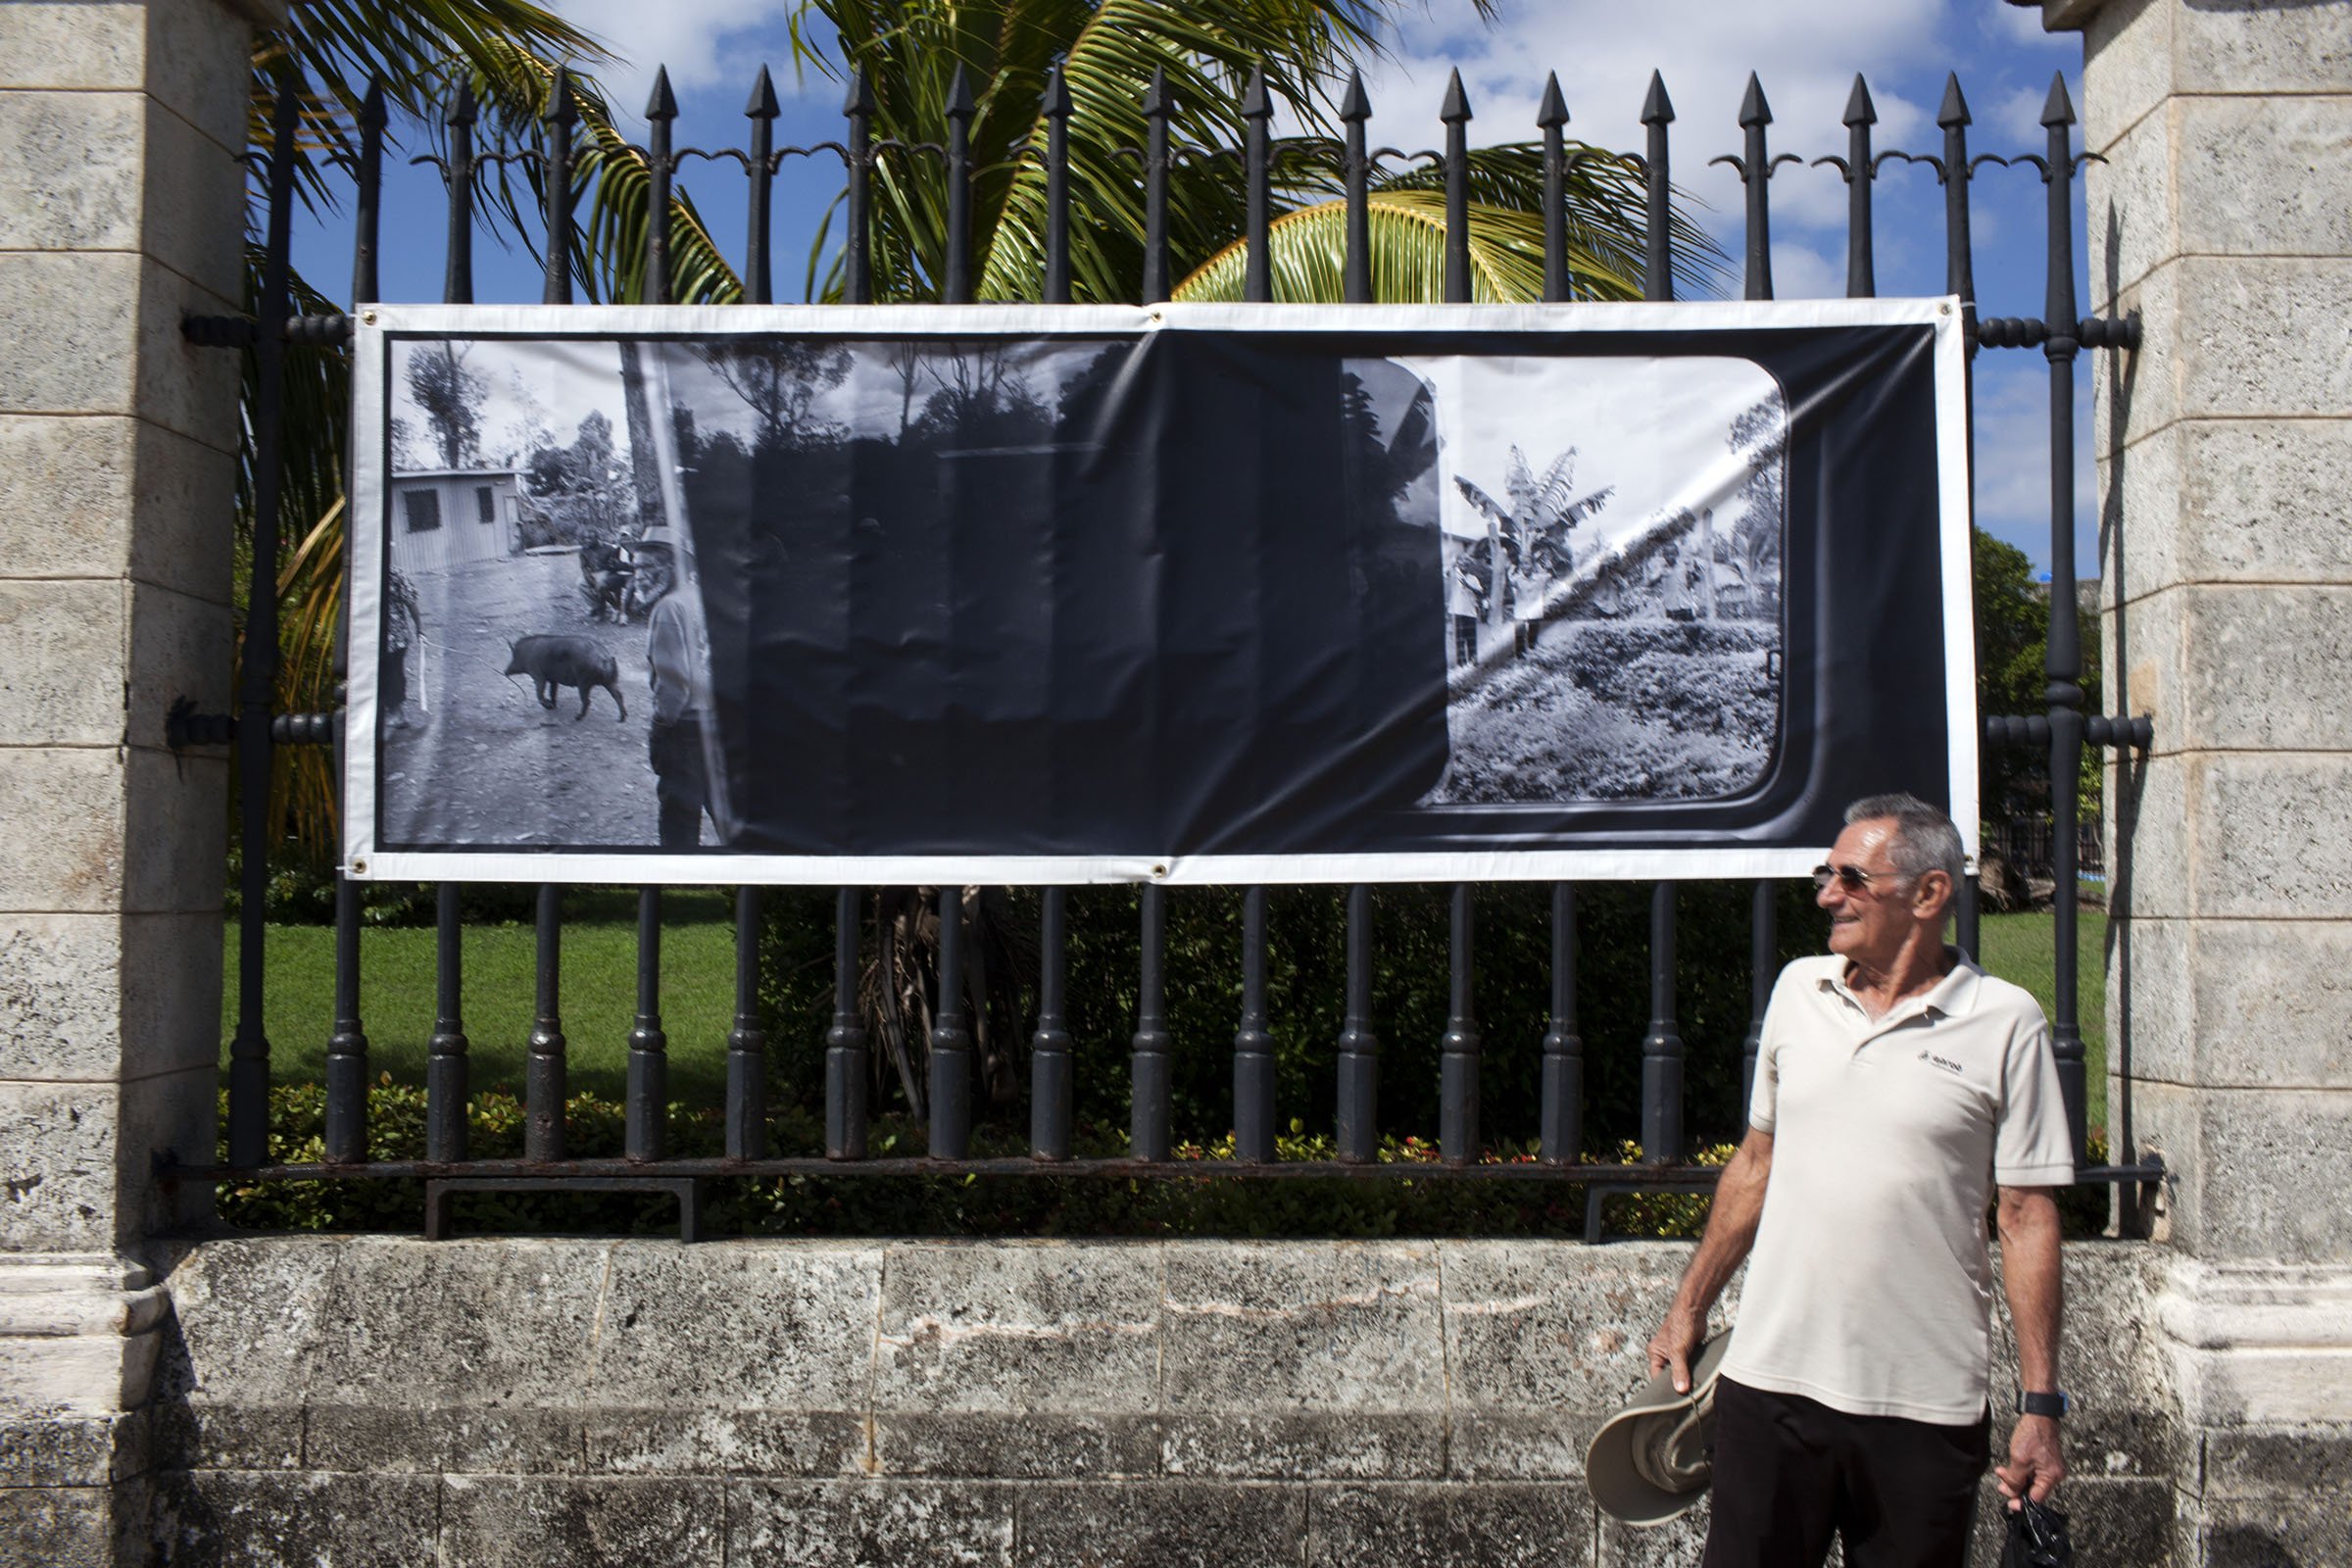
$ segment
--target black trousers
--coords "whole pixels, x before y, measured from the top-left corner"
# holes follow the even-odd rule
[[[708,786],[701,723],[692,715],[668,722],[656,717],[650,726],[649,747],[651,765],[657,776],[658,831],[660,847],[666,849],[693,849],[699,847],[702,818],[708,808]]]
[[[1967,1559],[1979,1484],[1988,1459],[1989,1417],[1966,1425],[1944,1425],[1891,1417],[1851,1415],[1805,1397],[1762,1391],[1720,1378],[1716,1385],[1711,1518],[1703,1568],[1820,1568],[1834,1535],[1841,1539],[1847,1568],[1962,1568]]]

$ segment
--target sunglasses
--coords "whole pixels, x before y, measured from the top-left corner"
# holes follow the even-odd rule
[[[1839,865],[1825,863],[1813,869],[1812,881],[1817,893],[1825,891],[1834,880],[1847,893],[1857,893],[1869,889],[1880,877],[1853,864]],[[1889,885],[1900,885],[1900,878],[1889,875],[1884,878]]]

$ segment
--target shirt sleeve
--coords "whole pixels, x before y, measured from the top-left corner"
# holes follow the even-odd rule
[[[649,616],[648,663],[657,716],[664,722],[675,722],[687,708],[690,688],[687,671],[688,650],[685,629],[675,605],[671,602],[675,592],[657,603]]]
[[[1994,1179],[1998,1185],[2012,1187],[2071,1186],[2075,1178],[2074,1158],[2050,1032],[2036,1007],[2012,1038],[2003,1066],[2003,1100],[1995,1136]]]
[[[1748,1124],[1755,1130],[1769,1135],[1773,1132],[1777,1107],[1778,1066],[1777,1056],[1790,1005],[1788,1001],[1788,973],[1784,969],[1769,1001],[1760,1032],[1755,1074],[1748,1106]]]

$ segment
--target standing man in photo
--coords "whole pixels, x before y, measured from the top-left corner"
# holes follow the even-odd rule
[[[2004,1285],[2018,1341],[2018,1416],[1997,1480],[2007,1497],[2043,1499],[2065,1475],[2059,1433],[2060,1226],[2053,1192],[2075,1176],[2049,1030],[2034,1000],[1941,940],[1963,866],[1962,841],[1946,814],[1906,794],[1858,800],[1814,882],[1831,923],[1828,956],[1792,961],[1779,978],[1764,1020],[1747,1133],[1718,1184],[1707,1228],[1647,1354],[1686,1391],[1710,1307],[1742,1259],[1750,1260],[1739,1320],[1714,1392],[1713,1503],[1705,1568],[1815,1568],[1838,1536],[1850,1568],[1965,1563],[1980,1479],[1988,1455],[1992,1276],[1984,1215],[1997,1202]]]
[[[709,714],[709,641],[698,596],[688,578],[677,530],[662,523],[649,526],[637,544],[632,593],[647,609],[649,675],[654,706],[649,744],[650,761],[656,776],[661,848],[692,850],[700,846],[702,818],[711,812],[704,732]]]

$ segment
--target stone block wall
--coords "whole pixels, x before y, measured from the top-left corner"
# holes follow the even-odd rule
[[[203,1243],[161,1259],[173,1308],[152,1417],[161,1492],[154,1549],[172,1563],[302,1562],[330,1544],[336,1563],[909,1564],[1660,1564],[1692,1561],[1704,1514],[1656,1531],[1626,1530],[1596,1514],[1583,1484],[1583,1454],[1597,1425],[1646,1378],[1644,1345],[1689,1254],[1687,1244],[1579,1245],[1541,1241],[1342,1243],[804,1243],[289,1238]],[[2068,1377],[2081,1396],[2068,1502],[2100,1562],[2163,1560],[2180,1439],[2145,1318],[2162,1256],[2145,1244],[2070,1248]]]
[[[149,1175],[158,1150],[209,1151],[218,1040],[226,759],[218,751],[174,758],[164,746],[164,712],[181,695],[219,711],[228,699],[237,360],[181,342],[181,314],[235,312],[240,295],[250,13],[214,0],[0,4],[0,819],[9,827],[0,864],[0,1561],[63,1567],[136,1558],[147,1528],[143,1403],[164,1302],[144,1268],[126,1258],[148,1233],[188,1217]]]
[[[2044,20],[2083,31],[2086,171],[2091,310],[2141,318],[2140,350],[2093,356],[2109,710],[2154,714],[2155,750],[2111,770],[2110,1064],[2110,1103],[2133,1106],[2131,1144],[2163,1156],[2172,1175],[2148,1218],[2183,1256],[2159,1297],[2157,1322],[2184,1407],[2189,1446],[2180,1471],[2179,1563],[2352,1561],[2352,1211],[2336,1200],[2352,1149],[2352,4],[2337,0],[2050,0]]]

